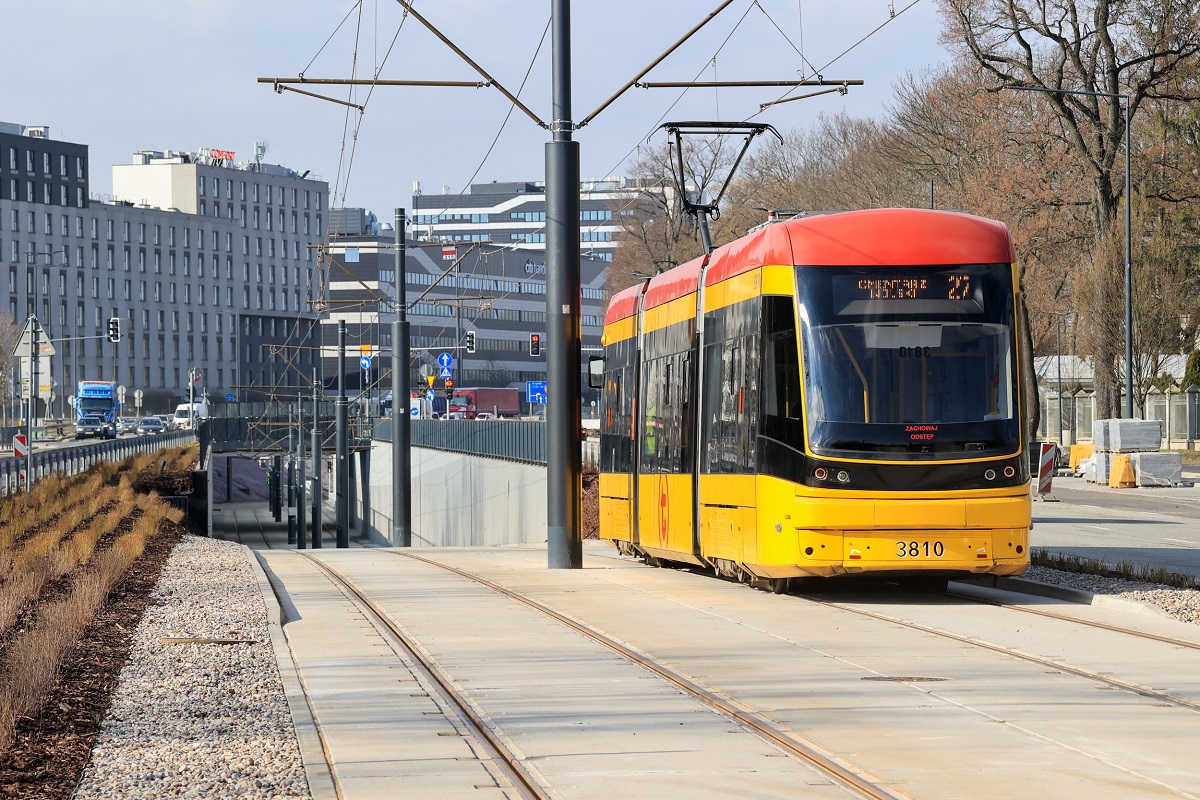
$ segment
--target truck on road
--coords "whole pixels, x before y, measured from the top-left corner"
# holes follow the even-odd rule
[[[76,398],[74,402],[74,408],[77,423],[85,417],[92,416],[98,416],[103,417],[105,421],[115,424],[120,411],[120,403],[117,397],[115,381],[79,381],[77,387]]]
[[[475,419],[478,414],[483,413],[491,414],[497,417],[519,417],[521,400],[520,390],[513,388],[455,388],[450,399],[450,414],[453,418],[456,414],[463,419]]]

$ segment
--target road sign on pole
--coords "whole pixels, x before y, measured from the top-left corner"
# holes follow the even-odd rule
[[[25,434],[16,434],[14,437],[14,456],[17,458],[25,458],[28,454],[27,438]]]
[[[360,365],[362,369],[366,370],[370,369],[371,365],[371,357],[365,355],[360,358]]]
[[[446,370],[453,366],[454,360],[452,356],[448,353],[440,353],[437,359],[439,366]]]
[[[546,405],[547,389],[547,381],[527,381],[526,384],[528,402],[542,405]]]

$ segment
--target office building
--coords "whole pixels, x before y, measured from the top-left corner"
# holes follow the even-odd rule
[[[480,244],[436,244],[409,239],[406,246],[406,294],[412,351],[410,383],[417,390],[430,388],[425,375],[435,375],[434,389],[445,389],[438,358],[444,352],[453,358],[450,377],[460,387],[515,387],[524,390],[526,382],[546,380],[546,356],[556,343],[547,339],[545,251]],[[396,296],[395,233],[387,230],[384,235],[368,237],[331,236],[327,252],[331,261],[327,313],[321,326],[325,375],[336,375],[336,321],[346,320],[349,346],[347,383],[356,391],[374,385],[373,397],[390,392],[391,382],[379,383],[380,376],[390,370],[392,304]],[[598,351],[607,296],[604,288],[608,262],[584,257],[581,261],[583,366],[586,370],[586,354]],[[536,335],[541,346],[540,355],[530,355],[530,337]],[[373,362],[365,372],[359,364],[362,354],[370,354]],[[466,352],[468,332],[474,332],[474,353]],[[590,402],[593,393],[586,392],[585,402]]]
[[[487,242],[501,246],[514,246],[537,251],[545,251],[546,194],[544,182],[508,182],[471,185],[469,192],[461,195],[450,194],[447,186],[440,195],[424,195],[417,181],[412,197],[412,237],[418,241]],[[639,194],[625,178],[582,182],[580,186],[580,245],[583,256],[596,260],[611,261],[616,245],[615,238],[620,229],[613,221],[614,216],[630,212]]]
[[[22,325],[35,314],[58,350],[49,365],[56,396],[38,415],[69,416],[68,398],[77,380],[113,380],[126,387],[127,399],[141,389],[144,413],[166,412],[187,393],[189,369],[201,375],[195,389],[219,406],[226,398],[261,399],[280,386],[290,394],[317,362],[315,349],[306,349],[316,321],[312,303],[320,288],[314,247],[324,239],[328,199],[328,183],[288,168],[263,162],[261,149],[239,163],[233,150],[203,149],[197,152],[139,151],[129,164],[113,167],[113,196],[90,195],[87,145],[52,140],[48,128],[0,124],[0,309]],[[103,337],[112,316],[121,319],[122,340],[114,345]]]

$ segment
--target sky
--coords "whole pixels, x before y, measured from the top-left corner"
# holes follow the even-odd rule
[[[543,180],[547,133],[493,88],[304,86],[305,90],[365,105],[365,112],[258,83],[263,76],[443,81],[480,81],[472,68],[393,0],[36,0],[6,0],[0,19],[7,57],[0,86],[0,122],[49,126],[51,138],[89,145],[91,190],[96,196],[111,193],[111,167],[141,150],[233,150],[238,161],[250,159],[257,141],[268,143],[264,159],[329,181],[333,206],[363,207],[390,221],[394,207],[409,207],[415,180],[425,196],[463,191],[470,183]],[[938,39],[940,20],[933,0],[736,0],[644,78],[648,81],[791,80],[820,71],[825,80],[864,80],[864,86],[760,110],[759,105],[784,96],[781,88],[631,89],[572,136],[580,145],[582,180],[620,175],[640,144],[662,144],[666,133],[655,131],[662,121],[752,118],[786,133],[807,127],[820,113],[873,117],[885,115],[898,79],[949,59]],[[572,14],[572,119],[580,122],[721,4],[716,0],[574,0]],[[551,40],[546,30],[551,0],[415,0],[414,9],[546,122],[551,116]]]

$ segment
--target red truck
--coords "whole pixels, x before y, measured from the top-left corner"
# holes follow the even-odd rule
[[[513,388],[455,388],[450,401],[450,414],[459,413],[463,419],[474,419],[480,414],[484,413],[501,417],[519,417],[521,400],[520,390]]]

